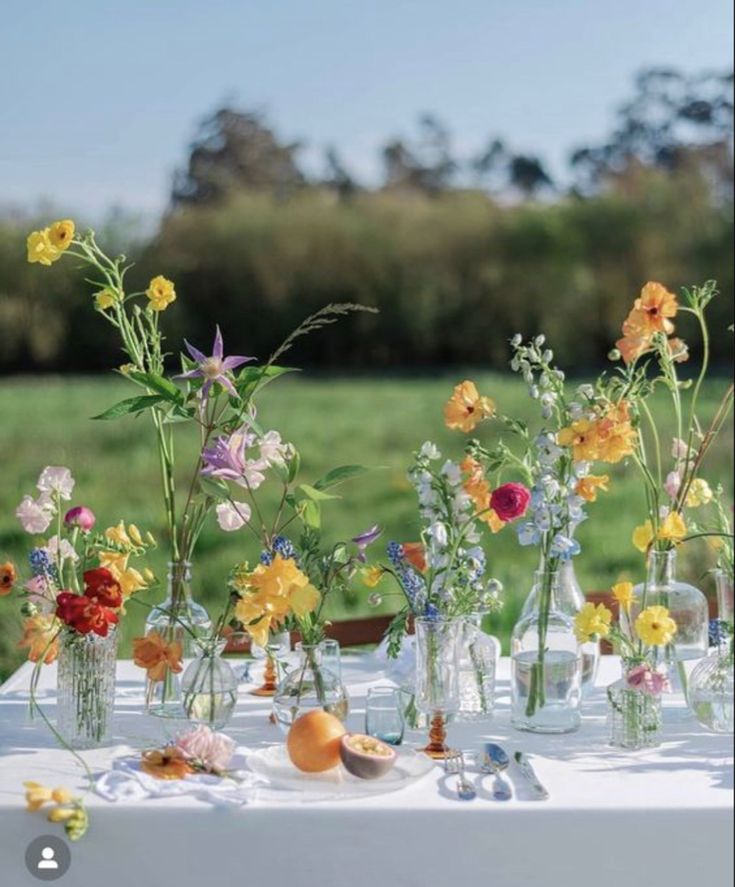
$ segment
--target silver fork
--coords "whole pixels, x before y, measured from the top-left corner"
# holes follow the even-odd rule
[[[457,775],[456,791],[459,799],[467,801],[474,800],[477,794],[475,789],[471,782],[466,778],[464,757],[462,751],[453,751],[448,753],[444,763],[445,772],[449,775]]]

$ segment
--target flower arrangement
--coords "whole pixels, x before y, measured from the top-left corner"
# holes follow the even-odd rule
[[[222,777],[227,775],[227,769],[232,759],[236,746],[234,741],[223,733],[214,731],[205,725],[200,724],[178,736],[173,742],[160,749],[149,749],[142,753],[140,767],[143,772],[157,779],[170,780],[178,780],[195,773],[204,773]]]

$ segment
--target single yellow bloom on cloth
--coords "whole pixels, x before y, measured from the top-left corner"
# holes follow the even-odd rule
[[[176,298],[175,288],[173,283],[162,275],[158,275],[150,281],[146,294],[149,300],[149,308],[153,311],[159,312],[165,310]]]
[[[628,581],[624,581],[616,584],[612,587],[612,593],[614,598],[623,610],[629,611],[635,599],[633,592],[633,583]]]
[[[587,501],[593,503],[597,501],[598,491],[608,492],[609,488],[609,475],[599,476],[589,475],[579,479],[575,489],[576,494],[580,496]]]
[[[75,223],[71,220],[67,219],[54,222],[47,230],[50,243],[58,250],[62,252],[68,248],[71,244],[75,233]]]
[[[384,570],[378,566],[372,566],[362,570],[361,573],[363,584],[370,588],[374,588],[382,581],[384,574]]]
[[[694,508],[709,504],[714,498],[714,493],[706,480],[701,478],[695,478],[691,483],[686,497],[685,504],[687,507]]]
[[[603,638],[608,636],[612,619],[612,612],[602,604],[597,605],[587,601],[575,617],[574,622],[575,635],[580,643],[585,643],[594,638]]]
[[[671,642],[677,631],[676,623],[670,616],[667,608],[658,605],[648,607],[639,614],[635,622],[635,631],[642,642],[650,646],[665,646]]]
[[[452,396],[445,405],[444,410],[445,425],[452,430],[460,430],[466,433],[473,431],[481,421],[491,417],[495,414],[496,406],[492,399],[480,395],[474,382],[466,380],[454,387]]]
[[[95,294],[95,306],[100,310],[107,310],[113,306],[117,301],[117,295],[111,288],[106,288]]]
[[[644,553],[647,552],[654,538],[654,532],[652,522],[648,519],[644,524],[635,528],[632,538],[633,545],[640,551]]]
[[[61,252],[51,243],[49,236],[49,228],[44,230],[31,232],[27,238],[27,261],[30,263],[39,263],[45,266],[49,266],[61,256]]]
[[[686,524],[679,512],[671,511],[660,526],[657,536],[659,540],[679,543],[687,534],[687,529]]]

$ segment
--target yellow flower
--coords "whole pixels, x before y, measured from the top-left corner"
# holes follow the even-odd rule
[[[596,435],[596,425],[588,419],[576,421],[570,426],[560,430],[557,437],[557,441],[560,446],[572,448],[575,461],[596,461],[598,457],[598,443]]]
[[[456,386],[451,397],[444,407],[444,414],[446,427],[453,430],[460,430],[466,433],[473,431],[482,420],[492,417],[496,410],[495,402],[490,398],[480,396],[475,383],[470,380],[466,380]]]
[[[127,530],[128,534],[132,540],[135,545],[143,547],[144,543],[142,537],[138,528],[135,524],[129,524]]]
[[[104,311],[112,307],[117,301],[118,297],[114,290],[106,288],[95,294],[95,306],[99,309]]]
[[[687,534],[687,527],[680,513],[672,510],[667,516],[660,527],[657,536],[658,540],[669,541],[676,543],[680,542]]]
[[[122,571],[118,571],[112,570],[114,576],[120,585],[124,598],[127,598],[139,591],[146,588],[148,584],[141,573],[135,568],[129,567]]]
[[[131,541],[122,519],[117,525],[109,528],[105,532],[105,536],[108,541],[122,548],[129,548],[131,545]]]
[[[602,461],[615,464],[634,452],[637,438],[636,432],[632,425],[627,402],[623,401],[610,408],[607,412],[596,424],[596,435],[598,447],[598,458]]]
[[[170,672],[178,674],[183,670],[183,649],[180,641],[174,640],[169,643],[156,631],[152,631],[146,636],[133,639],[133,661],[137,666],[146,670],[149,680],[153,682],[161,682],[168,676]]]
[[[28,235],[27,242],[27,261],[30,263],[39,263],[46,266],[49,266],[60,257],[61,253],[51,242],[49,236],[49,229],[45,229],[40,231],[35,231]]]
[[[609,488],[609,476],[605,475],[601,476],[589,475],[579,479],[575,489],[576,494],[580,496],[588,502],[594,502],[597,500],[598,490],[607,492]]]
[[[182,779],[193,772],[193,768],[180,750],[173,745],[159,750],[154,749],[142,752],[141,768],[144,772],[158,779],[169,780],[175,780]]]
[[[50,243],[61,253],[68,248],[72,242],[75,231],[75,224],[71,219],[55,221],[47,230]]]
[[[153,311],[159,312],[165,310],[176,298],[175,288],[173,283],[162,275],[158,275],[150,281],[146,294],[149,300],[149,308]]]
[[[660,332],[670,335],[675,330],[669,318],[675,317],[678,311],[678,305],[677,298],[660,283],[648,281],[642,289],[640,297],[635,301],[633,311],[640,312],[640,317],[636,318],[650,335]]]
[[[639,526],[634,530],[632,538],[633,545],[640,551],[644,553],[647,552],[654,538],[653,526],[651,521],[647,520],[644,524]]]
[[[706,480],[701,478],[695,478],[690,485],[685,502],[686,507],[695,508],[708,504],[714,499],[714,493]]]
[[[635,599],[633,592],[633,583],[626,581],[615,584],[612,588],[612,593],[614,598],[625,612],[629,611],[631,606]]]
[[[72,806],[61,807],[56,807],[49,811],[47,818],[49,822],[57,823],[61,823],[67,821],[76,815],[77,807]]]
[[[54,802],[58,804],[66,804],[70,802],[72,798],[72,793],[66,788],[62,786],[52,789],[33,781],[28,781],[23,783],[26,790],[25,795],[27,810],[33,812],[39,809],[46,803]]]
[[[580,643],[585,643],[594,638],[603,638],[608,636],[612,619],[612,612],[602,604],[596,605],[587,601],[575,617],[574,622],[575,634]]]
[[[642,642],[650,646],[665,646],[671,642],[677,630],[676,622],[670,617],[669,612],[664,606],[649,606],[639,614],[635,622],[635,631]]]
[[[361,572],[362,582],[369,588],[374,588],[382,581],[384,574],[384,570],[379,566],[371,566],[373,567],[364,568]]]
[[[23,625],[23,636],[17,646],[21,649],[28,648],[28,660],[37,663],[42,657],[45,664],[49,664],[56,659],[58,652],[58,636],[60,624],[53,614],[38,614],[25,619]]]

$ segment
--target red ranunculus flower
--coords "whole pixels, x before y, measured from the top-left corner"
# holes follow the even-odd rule
[[[115,625],[118,621],[118,616],[113,610],[84,595],[79,595],[69,592],[62,592],[57,597],[56,601],[57,605],[56,612],[57,617],[68,626],[82,634],[94,633],[104,637],[108,634],[110,625]]]
[[[530,491],[522,484],[510,482],[502,485],[493,491],[491,495],[490,506],[502,521],[507,522],[514,520],[524,515],[529,505],[531,497]]]
[[[121,586],[110,570],[102,567],[84,572],[85,597],[104,606],[116,609],[122,606],[123,596]]]

